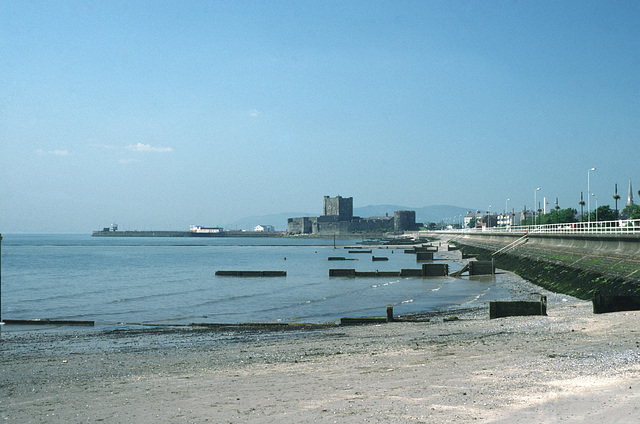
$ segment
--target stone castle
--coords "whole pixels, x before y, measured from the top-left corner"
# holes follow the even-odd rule
[[[388,216],[363,218],[353,216],[353,197],[344,198],[340,196],[334,197],[324,196],[323,215],[318,217],[305,217],[289,218],[287,224],[287,234],[294,235],[321,235],[367,233],[380,233],[391,232],[400,233],[417,229],[418,225],[415,221],[415,211],[395,211],[393,217]]]

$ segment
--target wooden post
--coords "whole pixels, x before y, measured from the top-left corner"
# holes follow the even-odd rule
[[[386,318],[387,322],[391,322],[394,320],[393,317],[393,307],[392,305],[388,305],[386,309]]]
[[[1,310],[1,304],[2,300],[1,291],[1,245],[2,237],[0,233],[0,325],[3,324]]]

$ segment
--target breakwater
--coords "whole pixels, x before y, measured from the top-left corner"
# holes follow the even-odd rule
[[[97,237],[283,237],[285,232],[267,232],[245,231],[223,231],[215,233],[200,233],[189,231],[154,231],[156,230],[142,231],[135,230],[129,231],[108,231],[101,230],[97,231],[93,231],[92,236]]]
[[[640,294],[640,259],[637,254],[640,249],[640,241],[637,236],[617,236],[579,235],[573,236],[529,235],[519,243],[514,243],[521,235],[475,234],[443,237],[459,246],[464,255],[472,255],[481,260],[495,260],[496,267],[514,272],[537,285],[552,291],[571,295],[583,299],[592,299],[596,292],[612,295],[633,295]]]

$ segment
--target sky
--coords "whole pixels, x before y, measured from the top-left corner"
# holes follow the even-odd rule
[[[633,1],[302,1],[52,1],[4,0],[0,8],[0,233],[89,232],[117,222],[122,230],[187,230],[189,225],[224,226],[240,218],[287,212],[322,213],[322,196],[354,197],[354,207],[383,204],[417,207],[445,204],[480,210],[520,210],[546,198],[550,205],[578,208],[581,193],[592,205],[613,204],[615,183],[621,196],[619,206],[626,204],[629,180],[633,181],[636,202],[640,199],[640,3]]]

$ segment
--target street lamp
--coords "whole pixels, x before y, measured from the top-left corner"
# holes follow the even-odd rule
[[[510,219],[506,217],[510,216],[508,214],[508,202],[512,199],[508,198],[507,197],[505,204],[505,217],[509,220],[506,223],[506,225],[511,225]]]
[[[618,212],[618,207],[617,203],[620,198],[620,197],[617,192],[617,183],[615,183],[615,193],[613,197],[615,200],[616,213],[616,217],[617,219],[619,215]]]
[[[540,191],[541,189],[539,186],[534,192],[534,208],[536,207],[537,203],[537,191]],[[534,225],[536,225],[536,216],[535,209],[533,210],[534,218]]]
[[[588,170],[588,219],[590,223],[590,193],[590,172],[592,171],[596,171],[596,168],[594,167]]]

